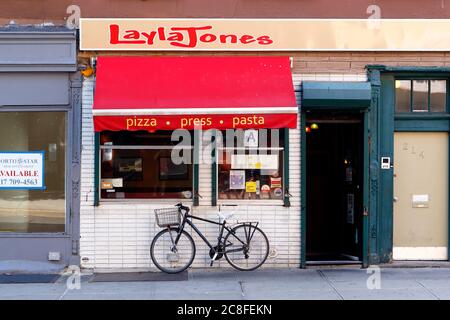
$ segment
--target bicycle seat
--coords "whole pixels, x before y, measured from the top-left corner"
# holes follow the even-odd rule
[[[217,212],[217,214],[219,217],[220,221],[225,221],[232,217],[233,217],[234,213],[234,211],[230,211],[226,212]]]

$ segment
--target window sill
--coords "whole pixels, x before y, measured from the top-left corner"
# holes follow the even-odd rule
[[[157,203],[155,204],[163,203],[161,204],[174,203],[179,203],[179,202],[191,204],[193,203],[193,199],[183,199],[179,198],[181,199],[100,199],[99,204],[99,205],[106,204],[123,203],[128,204],[132,203],[141,204],[152,204]]]
[[[71,235],[70,235],[66,233],[24,233],[10,232],[6,232],[0,231],[0,238],[71,238]]]
[[[450,114],[444,113],[395,113],[394,116],[395,120],[446,120],[450,119]]]
[[[218,199],[217,201],[217,205],[230,205],[234,204],[239,205],[262,206],[284,206],[284,201],[282,200],[271,200],[245,199],[230,199],[226,200],[222,199]]]

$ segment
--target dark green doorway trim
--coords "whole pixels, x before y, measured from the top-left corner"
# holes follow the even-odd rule
[[[379,184],[380,186],[377,199],[378,205],[378,210],[377,214],[379,221],[379,249],[378,253],[381,263],[392,262],[393,232],[393,167],[389,169],[380,169],[381,164],[379,162]],[[379,143],[379,151],[378,160],[382,157],[390,157],[393,164],[395,164],[394,153],[394,108],[392,107],[395,103],[395,97],[391,89],[395,87],[395,79],[392,75],[381,74],[381,104],[378,112],[378,116],[380,121],[378,129]]]
[[[100,181],[100,134],[99,132],[95,132],[94,137],[94,206],[99,206],[100,191],[99,187]]]
[[[427,77],[431,75],[429,74],[436,75],[441,75],[450,74],[450,67],[425,66],[391,66],[372,64],[365,67],[370,71],[378,70],[378,72],[388,74],[386,73],[395,74],[401,76],[413,76],[415,77],[420,76]]]
[[[284,197],[283,199],[284,207],[290,207],[291,205],[290,201],[289,184],[289,177],[290,173],[289,166],[290,161],[289,160],[290,154],[289,145],[290,147],[289,138],[289,128],[285,128],[281,130],[285,131],[284,132],[284,152],[283,159],[284,175],[283,173],[284,179],[283,177],[284,183]]]
[[[364,182],[363,203],[364,210],[363,215],[363,248],[362,257],[363,267],[368,267],[370,259],[369,227],[370,197],[370,184],[369,177],[371,168],[369,164],[370,136],[370,131],[371,121],[377,118],[372,116],[371,110],[377,110],[374,106],[373,82],[312,82],[304,81],[302,85],[301,117],[300,121],[301,147],[301,212],[300,227],[301,237],[300,268],[306,268],[306,226],[307,222],[306,209],[306,183],[307,179],[306,172],[306,111],[313,111],[324,110],[333,111],[364,112],[364,139],[363,143],[364,161],[364,171],[363,178]]]
[[[300,114],[301,117],[300,122],[300,127],[301,155],[300,159],[301,163],[301,175],[300,173],[301,181],[301,195],[300,230],[301,239],[300,248],[300,267],[305,269],[306,265],[306,223],[307,225],[306,216],[306,178],[307,180],[306,171],[306,113],[304,109]]]
[[[393,168],[382,170],[380,168],[380,161],[381,157],[389,157],[393,160],[393,147],[394,115],[393,110],[390,106],[394,104],[394,96],[388,89],[394,86],[394,77],[382,74],[378,68],[373,69],[369,68],[368,73],[369,78],[372,88],[372,100],[368,119],[369,133],[369,210],[368,226],[369,232],[368,248],[369,252],[368,264],[373,264],[386,263],[392,261],[392,236],[393,180]]]
[[[367,268],[369,264],[369,248],[368,244],[369,232],[369,176],[369,118],[369,112],[367,109],[364,115],[364,123],[363,128],[364,132],[363,143],[363,187],[364,185],[363,192],[363,245],[362,247],[363,255],[362,259],[364,268]]]
[[[352,82],[318,81],[304,81],[302,84],[302,108],[312,108],[315,110],[328,109],[341,110],[347,110],[364,109],[370,107],[371,95],[371,88],[369,82]]]
[[[369,70],[368,75],[372,90],[372,97],[368,117],[368,123],[369,141],[368,145],[369,151],[369,187],[368,228],[369,236],[367,245],[368,249],[368,264],[378,264],[380,261],[378,253],[379,249],[378,236],[379,232],[378,213],[378,206],[379,176],[379,166],[378,125],[378,113],[380,109],[381,91],[381,80],[379,70]]]
[[[414,132],[448,132],[450,128],[450,123],[448,119],[411,119],[399,118],[395,117],[395,131]]]

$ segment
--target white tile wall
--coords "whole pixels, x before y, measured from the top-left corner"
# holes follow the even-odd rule
[[[150,244],[153,237],[159,230],[155,222],[153,209],[171,205],[166,202],[151,201],[145,202],[113,202],[102,203],[97,207],[93,206],[94,200],[94,136],[92,116],[93,93],[95,81],[94,77],[83,81],[82,126],[81,218],[81,236],[80,247],[83,267],[100,269],[153,268],[149,253]],[[291,208],[286,208],[281,205],[262,205],[255,202],[239,206],[235,217],[239,220],[259,221],[269,240],[273,255],[263,267],[298,267],[300,257],[300,130],[290,130],[290,178]],[[211,207],[211,165],[200,165],[199,182],[200,206],[193,208],[194,214],[215,220],[217,208]],[[365,75],[324,75],[298,74],[293,76],[294,86],[298,92],[301,80],[327,80],[366,81]],[[193,267],[202,267],[209,266],[208,247],[194,234],[198,251]],[[199,222],[198,226],[211,241],[215,239],[217,232],[217,226]],[[215,267],[228,266],[225,260],[214,263]]]

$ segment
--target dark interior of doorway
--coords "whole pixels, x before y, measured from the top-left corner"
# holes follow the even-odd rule
[[[363,116],[359,113],[350,114],[326,111],[328,112],[307,113],[306,122],[306,253],[307,264],[361,264],[362,256],[363,168]]]

